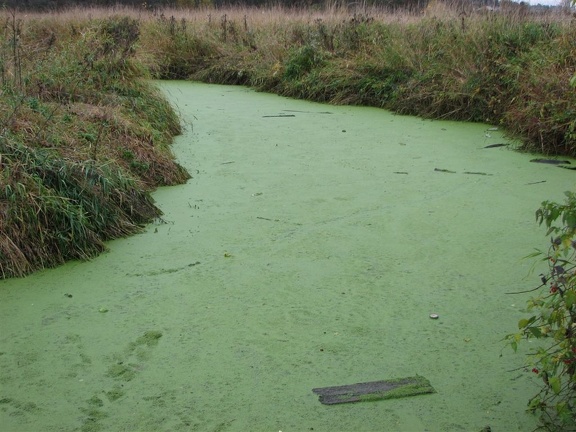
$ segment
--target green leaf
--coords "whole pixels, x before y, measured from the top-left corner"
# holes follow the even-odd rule
[[[531,324],[536,320],[536,316],[533,316],[528,319],[526,319],[524,318],[519,321],[518,324],[519,329],[523,329],[527,327]]]
[[[556,406],[556,410],[558,415],[562,420],[562,421],[566,422],[570,421],[571,417],[571,414],[570,409],[566,401],[561,401],[563,402],[559,402]]]
[[[538,327],[530,327],[528,330],[532,333],[534,337],[538,338],[542,337],[542,332],[540,328]]]
[[[576,226],[576,215],[572,212],[565,214],[563,220],[564,222],[568,227],[573,228]]]
[[[521,329],[522,329],[528,326],[530,322],[530,320],[522,318],[518,323],[518,328]]]
[[[557,232],[558,230],[558,228],[551,226],[547,231],[545,235],[548,236],[553,233]]]
[[[533,252],[523,258],[525,259],[534,258],[539,256],[544,254],[543,253],[543,252],[537,249]]]
[[[567,308],[571,308],[576,302],[576,292],[572,290],[569,290],[565,292],[564,300]]]
[[[549,377],[548,381],[551,388],[557,396],[560,393],[561,389],[561,381],[559,376],[552,376],[554,377]]]
[[[537,397],[534,397],[529,401],[528,408],[529,411],[533,412],[539,407],[541,403],[541,399]]]

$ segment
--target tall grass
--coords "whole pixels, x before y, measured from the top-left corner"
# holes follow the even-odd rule
[[[162,214],[151,199],[149,191],[159,185],[181,183],[189,177],[185,170],[174,162],[168,147],[172,136],[180,132],[179,120],[169,105],[143,78],[148,77],[146,69],[133,57],[141,26],[138,21],[128,17],[63,21],[46,18],[29,19],[10,14],[5,17],[0,39],[1,79],[0,86],[3,96],[0,106],[0,277],[20,276],[39,268],[53,266],[71,259],[87,259],[104,250],[104,241],[138,232],[143,224]]]
[[[334,7],[322,10],[246,9],[173,11],[156,12],[145,17],[140,54],[147,56],[151,70],[156,77],[188,79],[231,84],[244,84],[288,96],[340,104],[370,105],[425,117],[488,122],[503,127],[509,135],[524,141],[524,149],[550,154],[576,155],[576,92],[568,86],[576,68],[576,28],[570,15],[559,12],[536,14],[519,5],[504,2],[499,13],[433,2],[421,13],[393,12],[365,7],[352,10]]]

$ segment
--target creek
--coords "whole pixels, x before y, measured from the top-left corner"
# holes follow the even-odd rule
[[[194,177],[185,185],[163,188],[153,195],[164,216],[138,236],[110,242],[108,252],[88,262],[74,262],[24,278],[0,281],[0,429],[7,431],[477,431],[488,425],[495,431],[532,431],[536,420],[524,411],[529,397],[540,389],[536,376],[519,368],[525,359],[504,344],[503,337],[517,329],[528,295],[509,295],[538,285],[540,268],[524,258],[536,248],[547,249],[545,229],[537,225],[533,214],[543,200],[563,200],[563,191],[573,189],[575,172],[529,161],[535,157],[491,144],[514,144],[488,125],[426,120],[370,108],[329,106],[259,93],[246,88],[179,82],[157,83],[181,114],[187,131],[174,142],[174,153]],[[437,393],[396,399],[329,406],[320,404],[313,388],[416,376],[426,376]]]

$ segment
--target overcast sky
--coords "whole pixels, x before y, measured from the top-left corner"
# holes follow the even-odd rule
[[[524,0],[525,2],[530,4],[533,5],[541,4],[544,5],[559,5],[561,1],[559,0]],[[521,0],[517,0],[518,2]]]

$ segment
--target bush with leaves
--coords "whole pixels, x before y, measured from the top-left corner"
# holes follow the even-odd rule
[[[548,430],[576,430],[576,193],[566,192],[566,198],[563,204],[545,201],[536,212],[536,220],[548,228],[547,235],[551,236],[549,251],[537,251],[529,257],[541,256],[548,264],[547,274],[540,274],[541,284],[531,291],[538,293],[528,300],[528,310],[531,315],[518,322],[519,332],[507,336],[508,340],[515,352],[521,340],[537,340],[536,346],[529,351],[529,363],[528,369],[542,379],[542,389],[528,402],[528,410],[541,415],[542,427]]]

